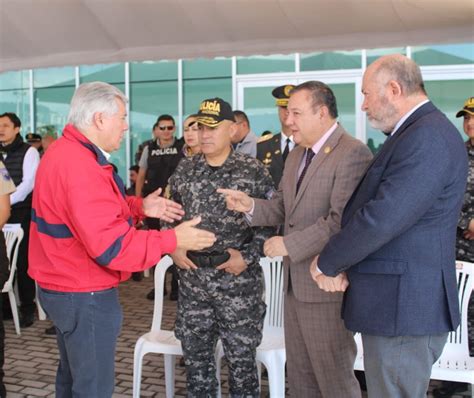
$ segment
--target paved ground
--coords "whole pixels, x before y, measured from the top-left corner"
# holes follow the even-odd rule
[[[6,335],[6,348],[5,381],[9,398],[42,397],[54,397],[54,383],[58,357],[55,338],[44,335],[44,329],[51,324],[47,321],[36,321],[32,327],[22,330],[22,336],[17,336],[14,330],[13,321],[5,321]],[[131,397],[132,393],[133,354],[135,343],[138,337],[150,329],[152,317],[153,303],[145,298],[152,285],[152,278],[146,278],[140,282],[129,281],[120,287],[120,294],[125,316],[123,329],[118,341],[116,363],[116,386],[114,398]],[[164,397],[165,388],[163,362],[162,356],[149,354],[144,359],[144,365],[142,379],[142,397]],[[165,329],[172,329],[174,322],[174,316],[176,309],[176,303],[165,299],[165,306],[163,318],[163,324]],[[184,369],[176,366],[176,397],[184,397],[186,392]],[[227,394],[227,370],[223,369],[223,394]],[[265,377],[262,381],[262,396],[268,396],[268,385]],[[439,383],[432,382],[430,390]],[[462,397],[461,394],[454,397]]]

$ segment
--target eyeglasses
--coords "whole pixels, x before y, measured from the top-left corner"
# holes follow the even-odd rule
[[[175,126],[158,126],[160,130],[164,131],[166,130],[171,131],[175,129]]]

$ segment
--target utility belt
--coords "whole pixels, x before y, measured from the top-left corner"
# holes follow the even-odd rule
[[[230,253],[226,251],[214,251],[210,252],[202,251],[187,251],[187,257],[199,268],[215,268],[229,260],[230,256]]]

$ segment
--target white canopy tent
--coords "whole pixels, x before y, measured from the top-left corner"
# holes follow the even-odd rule
[[[0,0],[0,71],[67,65],[147,60],[304,52],[444,43],[474,42],[474,0],[200,0]]]

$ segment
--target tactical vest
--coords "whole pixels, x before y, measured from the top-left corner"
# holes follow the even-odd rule
[[[30,145],[26,143],[22,142],[15,149],[9,152],[3,162],[8,171],[8,172],[14,183],[16,187],[22,182],[23,176],[23,164],[26,153],[30,147]],[[19,208],[31,207],[32,203],[32,192],[25,199],[25,200],[12,205],[12,210]]]
[[[169,147],[165,148],[159,147],[157,140],[155,140],[148,144],[148,153],[146,179],[143,191],[143,196],[145,196],[159,188],[165,189],[167,185],[169,177],[172,175],[179,162],[184,156],[182,149],[184,144],[183,139],[175,139],[174,143]]]

